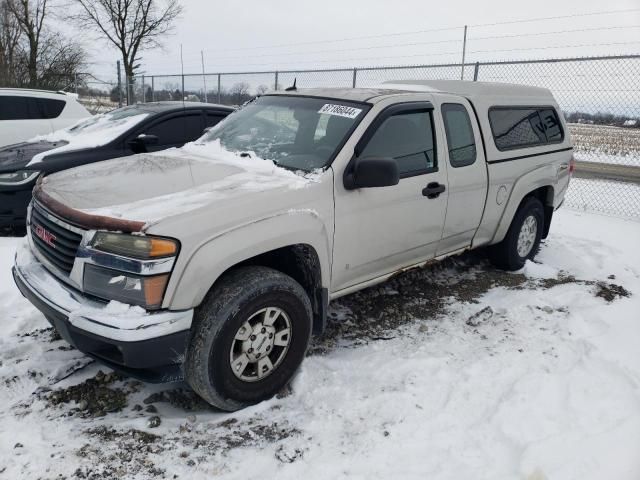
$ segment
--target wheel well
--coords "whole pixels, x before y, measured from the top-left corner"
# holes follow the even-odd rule
[[[307,244],[295,244],[269,251],[245,260],[240,263],[229,268],[225,273],[239,266],[251,266],[251,265],[268,267],[279,271],[293,278],[305,289],[311,302],[313,311],[313,333],[322,333],[325,327],[328,302],[328,290],[322,287],[321,267],[318,255],[314,248]]]
[[[547,238],[549,231],[554,210],[553,205],[554,193],[554,189],[551,185],[538,188],[527,194],[523,199],[520,205],[529,197],[533,197],[539,199],[543,206],[544,210],[544,228],[542,234],[542,238]]]

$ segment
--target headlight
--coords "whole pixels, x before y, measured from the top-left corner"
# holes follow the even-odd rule
[[[109,269],[87,264],[84,269],[84,292],[108,300],[114,300],[128,304],[141,306],[148,310],[160,309],[170,274],[164,274],[152,276],[139,276],[124,272]]]
[[[145,260],[150,259],[174,256],[178,251],[178,242],[171,239],[123,234],[104,232],[97,232],[92,240],[91,245],[94,249],[123,256]]]
[[[21,170],[12,173],[8,173],[0,174],[0,185],[13,186],[21,185],[26,184],[36,179],[40,175],[40,171],[26,170]]]

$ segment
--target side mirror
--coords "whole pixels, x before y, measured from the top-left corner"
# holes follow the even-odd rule
[[[361,188],[366,188],[381,187],[397,185],[400,179],[397,163],[394,159],[390,158],[374,157],[368,157],[364,158],[356,158],[350,168],[345,174],[343,179],[345,189],[349,190]]]
[[[159,143],[159,139],[156,135],[146,134],[142,134],[138,135],[134,140],[137,144],[146,146],[151,145],[156,145]]]

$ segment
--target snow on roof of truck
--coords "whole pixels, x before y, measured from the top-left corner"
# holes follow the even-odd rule
[[[385,82],[374,88],[324,88],[302,89],[294,91],[281,91],[272,93],[279,94],[297,94],[305,96],[313,96],[340,99],[350,101],[375,103],[384,97],[418,92],[439,93],[448,93],[471,98],[476,97],[498,97],[507,98],[511,97],[521,99],[526,98],[552,101],[553,97],[550,91],[545,88],[513,84],[493,82],[481,82],[454,80],[396,80]]]

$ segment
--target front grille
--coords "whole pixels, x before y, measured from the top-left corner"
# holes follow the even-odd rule
[[[38,204],[34,202],[31,212],[30,223],[31,235],[34,245],[37,249],[48,261],[59,269],[68,274],[71,272],[77,251],[82,238],[80,234],[70,230],[50,219],[51,214],[43,210]]]

